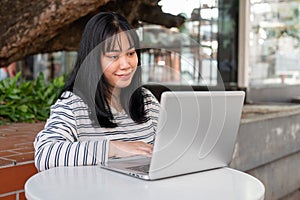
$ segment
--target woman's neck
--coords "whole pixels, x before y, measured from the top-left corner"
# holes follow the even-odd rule
[[[121,89],[117,88],[115,88],[111,91],[111,95],[108,100],[110,106],[111,106],[116,110],[119,112],[121,112],[123,110],[122,105],[120,99],[120,97]]]
[[[115,98],[120,99],[121,89],[119,88],[113,88],[111,91],[112,97]]]

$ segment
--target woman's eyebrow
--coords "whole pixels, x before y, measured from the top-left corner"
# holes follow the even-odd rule
[[[126,51],[135,50],[135,47],[131,47],[126,50]]]
[[[120,49],[111,49],[106,52],[122,52],[122,50]],[[127,51],[135,49],[135,48],[136,47],[132,46],[128,48],[124,51]]]
[[[121,52],[121,50],[119,49],[109,49],[111,50],[107,50],[107,52]]]

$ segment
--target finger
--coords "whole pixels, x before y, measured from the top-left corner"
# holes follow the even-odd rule
[[[143,155],[151,156],[153,151],[153,150],[152,146],[142,146],[144,147],[140,147],[139,149],[141,152],[142,154],[143,152]]]
[[[141,156],[151,157],[152,156],[152,152],[146,151],[140,150],[142,151],[139,151],[137,155],[143,155]]]
[[[138,148],[147,150],[151,150],[152,152],[153,146],[154,145],[144,143],[139,145],[138,144]]]
[[[143,147],[144,145],[145,147],[153,149],[153,145],[151,144],[144,143]]]

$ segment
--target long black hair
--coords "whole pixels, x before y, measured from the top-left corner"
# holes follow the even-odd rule
[[[107,100],[108,100],[111,94],[111,87],[103,74],[100,59],[104,52],[109,50],[115,45],[110,43],[115,43],[118,39],[116,35],[121,32],[126,34],[129,44],[134,47],[138,58],[138,65],[135,73],[129,86],[121,89],[120,99],[122,106],[128,115],[137,123],[141,123],[147,120],[145,115],[143,91],[141,87],[141,71],[139,38],[135,30],[133,30],[125,18],[118,14],[113,12],[101,12],[90,19],[86,25],[83,33],[74,68],[67,80],[65,85],[61,92],[59,98],[63,98],[62,94],[66,91],[70,91],[81,97],[88,106],[89,108],[89,115],[95,126],[97,123],[102,127],[115,127],[118,125],[114,122],[114,118]]]

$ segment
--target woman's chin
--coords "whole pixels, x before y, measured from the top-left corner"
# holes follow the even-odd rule
[[[118,81],[118,83],[116,85],[117,88],[125,88],[129,86],[131,82],[131,78],[130,80],[123,81],[125,80]]]

